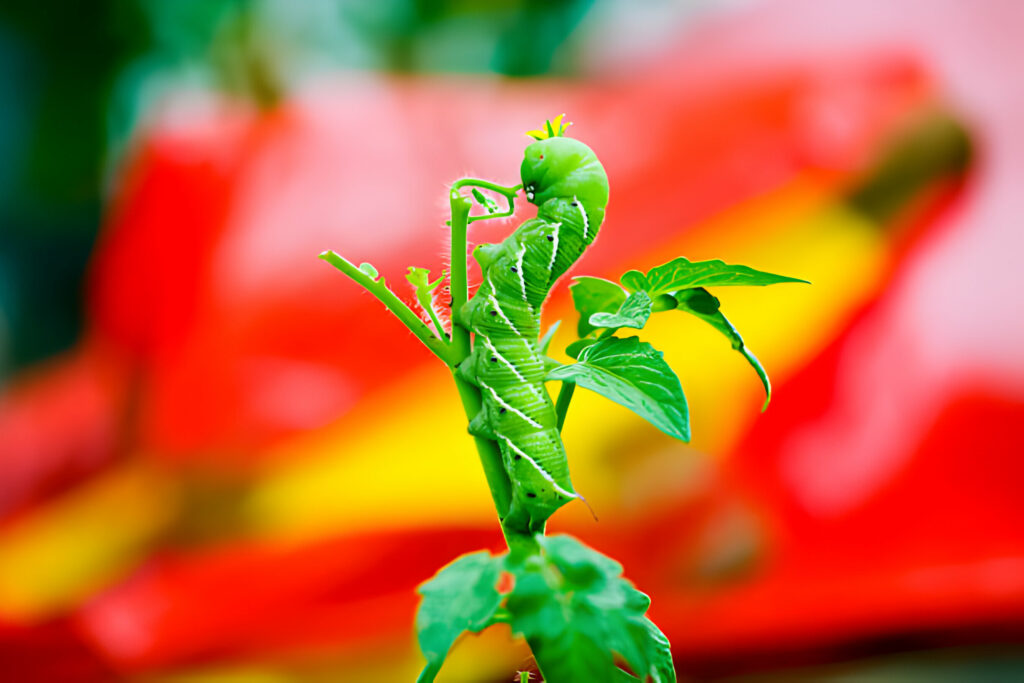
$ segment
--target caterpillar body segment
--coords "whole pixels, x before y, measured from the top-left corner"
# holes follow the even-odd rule
[[[498,442],[505,470],[512,483],[512,504],[505,520],[540,532],[549,516],[568,501],[579,496],[572,487],[565,451],[560,437],[554,405],[543,384],[546,368],[538,346],[541,307],[556,282],[580,257],[597,236],[608,199],[608,178],[596,156],[585,144],[571,138],[551,137],[528,145],[520,173],[528,200],[538,205],[537,218],[526,221],[502,243],[477,246],[473,255],[481,267],[482,281],[476,293],[458,313],[460,321],[474,333],[473,351],[458,369],[461,376],[481,389],[482,410],[471,422],[471,432]]]

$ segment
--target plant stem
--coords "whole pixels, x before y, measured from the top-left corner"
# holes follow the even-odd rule
[[[504,517],[512,503],[511,482],[503,466],[501,452],[497,442],[480,436],[474,436],[473,438],[496,510],[500,518]],[[472,420],[481,409],[482,403],[478,389],[456,375],[453,375],[458,392],[468,420]]]
[[[457,368],[470,354],[470,331],[461,319],[459,313],[468,299],[467,260],[466,252],[468,219],[472,202],[458,193],[454,186],[450,193],[452,242],[451,249],[451,269],[450,274],[452,305],[452,337],[453,367]],[[511,540],[503,520],[512,504],[511,482],[503,465],[500,448],[495,441],[475,435],[474,440],[495,507],[507,540]],[[479,390],[453,372],[453,377],[468,420],[472,420],[482,408],[482,402]]]
[[[563,381],[558,395],[555,407],[557,418],[557,429],[561,432],[571,400],[576,386],[575,382]]]
[[[336,252],[328,250],[318,256],[332,265],[365,289],[379,300],[435,355],[450,367],[454,364],[452,351],[446,341],[436,336],[426,324],[402,301],[387,287],[383,278],[375,279]]]
[[[457,188],[450,190],[451,224],[450,284],[452,307],[452,348],[456,366],[470,354],[470,330],[461,324],[460,316],[461,310],[468,300],[467,253],[467,236],[468,216],[473,202],[458,193]]]

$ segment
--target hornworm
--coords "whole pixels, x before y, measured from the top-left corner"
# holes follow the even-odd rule
[[[538,206],[537,218],[526,221],[501,243],[480,245],[472,252],[482,271],[482,285],[458,314],[460,322],[474,333],[473,353],[458,367],[460,376],[480,389],[483,406],[470,425],[471,433],[497,441],[501,451],[504,467],[512,483],[512,503],[505,520],[523,522],[531,531],[542,531],[546,519],[569,500],[580,497],[573,488],[553,402],[544,387],[545,362],[538,345],[541,307],[555,283],[579,258],[596,237],[604,218],[609,192],[607,174],[592,150],[580,141],[561,135],[563,128],[557,119],[553,131],[549,123],[548,136],[527,146],[521,169],[522,185],[528,200]]]

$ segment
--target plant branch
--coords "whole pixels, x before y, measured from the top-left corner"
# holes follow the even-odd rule
[[[318,256],[329,263],[365,289],[384,304],[423,344],[449,367],[453,366],[453,355],[446,341],[436,336],[427,324],[387,287],[383,278],[375,279],[336,252],[328,250]]]

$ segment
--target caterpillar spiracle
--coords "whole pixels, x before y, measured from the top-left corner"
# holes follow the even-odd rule
[[[552,401],[544,386],[545,362],[538,345],[541,307],[555,283],[582,255],[596,237],[604,218],[609,192],[607,173],[593,151],[581,141],[560,135],[561,127],[552,136],[528,145],[521,168],[522,185],[528,200],[539,207],[536,218],[526,221],[501,243],[480,245],[472,252],[482,271],[482,284],[458,314],[461,323],[474,333],[473,352],[457,369],[462,378],[480,388],[483,408],[470,423],[470,432],[494,440],[499,445],[505,470],[512,484],[512,502],[505,521],[523,524],[532,531],[541,531],[548,517],[571,499],[580,497],[573,487]]]

